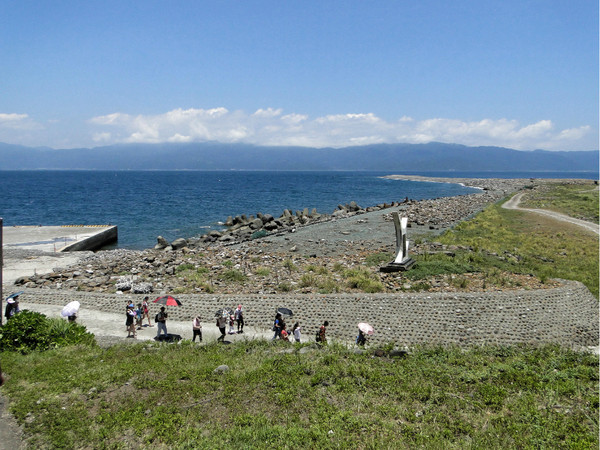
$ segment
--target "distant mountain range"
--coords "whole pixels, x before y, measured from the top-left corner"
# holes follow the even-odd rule
[[[384,144],[338,148],[274,147],[209,142],[205,143],[171,144],[129,144],[90,148],[64,149],[36,148],[0,143],[0,170],[46,169],[131,170],[347,170],[399,172],[414,171],[599,171],[599,151],[521,151],[499,147],[471,147],[455,144],[434,143],[422,144]]]

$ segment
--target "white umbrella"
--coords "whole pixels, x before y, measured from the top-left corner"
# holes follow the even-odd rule
[[[358,326],[359,330],[360,330],[366,335],[372,335],[374,334],[374,330],[372,326],[370,324],[366,323],[359,323]]]
[[[61,316],[66,317],[76,315],[80,307],[80,303],[77,301],[73,301],[64,306],[61,312]]]

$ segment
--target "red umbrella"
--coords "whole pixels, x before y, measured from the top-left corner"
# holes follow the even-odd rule
[[[182,305],[181,301],[176,298],[169,295],[159,297],[152,302],[168,306],[182,306]]]

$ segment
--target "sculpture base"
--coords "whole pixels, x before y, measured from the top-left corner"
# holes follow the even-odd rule
[[[390,273],[409,270],[416,262],[413,258],[408,258],[400,263],[392,262],[384,266],[380,267],[380,271],[386,273]]]

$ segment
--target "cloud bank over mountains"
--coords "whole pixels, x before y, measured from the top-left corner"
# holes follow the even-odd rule
[[[58,148],[102,146],[121,143],[182,143],[216,141],[224,143],[241,143],[268,146],[340,147],[386,143],[425,143],[432,142],[455,143],[470,146],[498,146],[524,150],[542,149],[549,150],[586,150],[598,148],[591,127],[587,125],[566,129],[558,129],[549,119],[527,124],[504,118],[469,121],[457,119],[439,118],[419,120],[407,116],[391,121],[385,120],[372,113],[326,115],[313,118],[303,114],[286,113],[281,109],[265,108],[251,113],[219,107],[210,109],[195,108],[185,109],[180,108],[156,115],[135,115],[119,112],[94,117],[85,121],[84,128],[79,134],[57,140],[61,126],[60,121],[37,122],[25,113],[0,113],[0,141],[26,145],[43,145]]]

